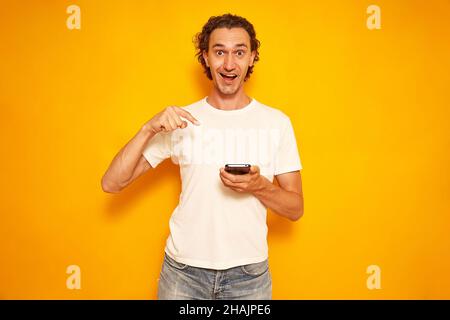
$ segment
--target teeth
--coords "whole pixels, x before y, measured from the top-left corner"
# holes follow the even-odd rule
[[[222,74],[222,76],[227,77],[233,78],[238,76],[233,74],[230,75]]]

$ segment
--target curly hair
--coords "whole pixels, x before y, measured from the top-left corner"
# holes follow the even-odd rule
[[[202,31],[196,34],[193,41],[197,51],[195,55],[203,67],[205,73],[210,80],[212,80],[211,72],[203,57],[203,51],[208,52],[210,35],[216,28],[225,28],[229,29],[234,28],[242,28],[246,30],[250,37],[250,41],[251,51],[256,51],[254,62],[259,61],[259,54],[258,49],[260,46],[260,42],[256,37],[256,33],[252,24],[247,20],[245,18],[228,13],[220,16],[214,16],[210,17],[206,24],[203,26]],[[253,66],[248,68],[244,81],[248,79],[253,71]]]

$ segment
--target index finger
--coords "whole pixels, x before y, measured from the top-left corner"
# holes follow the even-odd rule
[[[175,112],[176,111],[178,115],[182,116],[191,122],[196,125],[200,125],[200,123],[197,119],[193,117],[191,113],[188,112],[188,111],[178,107],[179,108],[175,108]]]

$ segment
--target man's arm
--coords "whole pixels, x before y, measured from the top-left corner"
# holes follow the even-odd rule
[[[263,179],[261,183],[262,187],[258,189],[253,193],[265,206],[270,208],[275,212],[293,221],[296,221],[302,217],[304,212],[304,206],[301,175],[299,171],[295,171],[282,174],[276,176],[279,186],[272,183],[266,178],[263,176],[259,176]]]
[[[144,125],[139,131],[119,152],[112,161],[108,169],[102,178],[101,183],[103,191],[110,193],[118,193],[138,177],[147,171],[151,167],[147,160],[141,155],[146,144],[155,134]]]
[[[189,124],[180,117],[185,118],[194,124],[199,125],[199,121],[192,116],[188,111],[179,107],[171,106],[157,114],[144,125],[139,131],[119,152],[112,161],[108,169],[102,178],[101,183],[103,191],[110,193],[118,193],[141,175],[151,168],[151,166],[142,154],[147,143],[151,139],[160,131],[169,132],[179,128],[183,129]]]
[[[276,178],[280,186],[276,186],[265,177],[260,174],[258,166],[251,166],[250,174],[241,175],[235,175],[228,173],[222,167],[220,170],[220,177],[224,185],[238,192],[246,192],[251,193],[255,196],[267,207],[271,209],[278,214],[293,221],[300,219],[303,215],[304,210],[301,175],[299,170],[278,175],[277,174]]]

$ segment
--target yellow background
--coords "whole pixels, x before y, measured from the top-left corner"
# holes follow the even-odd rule
[[[161,1],[2,1],[0,17],[1,188],[0,215],[0,299],[117,299],[155,299],[170,214],[177,204],[180,187],[178,168],[168,160],[117,195],[104,194],[99,181],[113,157],[145,122],[167,105],[186,105],[207,95],[210,84],[194,57],[193,37],[210,16],[230,12],[247,17],[254,25],[262,44],[258,61],[246,91],[265,104],[278,108],[290,115],[297,137],[301,159],[305,207],[304,217],[295,224],[269,211],[269,247],[274,299],[413,299],[450,298],[450,169],[450,111],[450,1],[442,1]],[[66,267],[73,264],[81,267],[81,290],[66,289]],[[366,29],[367,7],[371,4],[380,5],[382,30]],[[66,8],[73,3],[81,7],[81,30],[68,30]],[[368,265],[381,267],[381,290],[369,290],[366,286]]]

